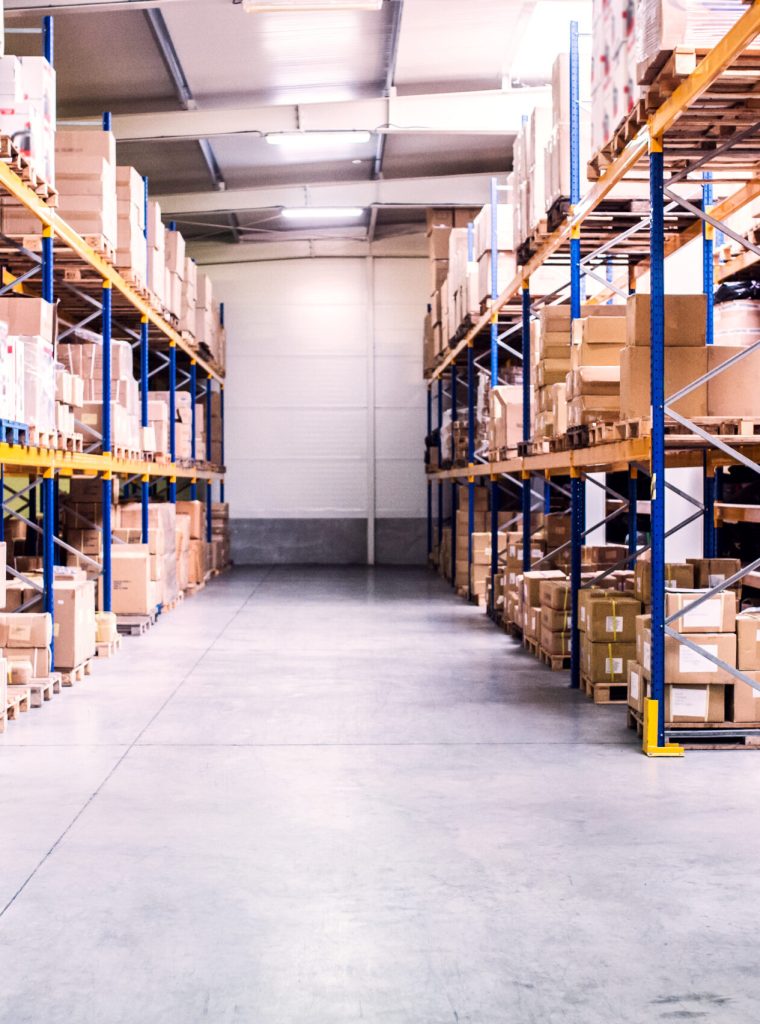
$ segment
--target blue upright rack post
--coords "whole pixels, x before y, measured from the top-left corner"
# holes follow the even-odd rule
[[[111,424],[111,304],[112,296],[111,283],[103,280],[102,291],[102,449],[104,454],[110,454],[112,449]],[[111,611],[111,594],[112,582],[111,549],[112,540],[111,531],[112,475],[110,469],[103,472],[102,481],[102,536],[103,540],[102,611]]]
[[[495,581],[498,570],[498,538],[499,492],[498,477],[492,473],[490,490],[491,504],[491,569],[490,608],[493,613],[495,606]],[[491,299],[494,304],[497,300],[499,292],[498,285],[498,190],[497,179],[493,177],[490,184],[491,222]],[[492,389],[498,386],[498,349],[499,345],[498,332],[498,313],[493,310],[490,321],[490,384]]]
[[[147,316],[143,315],[141,319],[140,330],[140,387],[141,409],[141,424],[143,428],[147,428],[149,424],[149,326]],[[142,474],[141,479],[141,512],[142,544],[149,544],[149,513],[150,479],[148,474]]]
[[[522,282],[522,355],[523,377],[522,383],[523,417],[522,439],[525,444],[531,439],[531,382],[530,377],[531,355],[531,302],[529,280]],[[523,469],[521,494],[522,506],[523,570],[529,572],[531,563],[531,473]],[[549,494],[548,485],[545,489],[545,501]]]
[[[582,549],[585,520],[584,480],[581,472],[573,468],[571,475],[571,617],[572,624],[571,641],[571,687],[580,688],[580,632],[578,626],[578,601],[581,584]],[[570,204],[572,211],[580,201],[580,140],[578,22],[572,21],[570,25],[569,89],[570,95]],[[580,227],[576,225],[572,228],[570,241],[571,307],[570,312],[571,322],[581,317],[581,250]]]
[[[170,339],[169,348],[169,404],[170,460],[173,467],[176,462],[176,368],[176,343]],[[169,479],[169,501],[176,504],[176,476],[172,475]]]
[[[194,464],[197,458],[196,443],[196,409],[197,387],[197,364],[195,359],[191,359],[190,364],[190,382],[191,404],[191,458]],[[197,500],[197,479],[193,477],[191,483],[191,500]]]
[[[429,564],[432,557],[433,543],[433,488],[431,476],[429,474],[426,481],[427,491],[427,555]],[[432,386],[428,384],[427,391],[427,431],[428,443],[425,454],[426,462],[429,468],[429,456],[430,446],[429,442],[432,435],[432,406],[433,402],[432,395]]]
[[[225,464],[225,404],[224,381],[220,381],[220,442],[221,464],[223,468]],[[225,503],[225,479],[222,475],[219,482],[220,496],[220,502]],[[222,301],[220,304],[220,325],[223,329],[225,325],[225,305]]]
[[[714,226],[703,219],[702,224],[703,269],[703,290],[706,297],[706,343],[711,346],[714,342],[714,245],[715,231]],[[703,554],[705,558],[716,558],[716,535],[714,517],[714,509],[716,486],[715,472],[705,452],[703,456]],[[703,176],[705,182],[702,187],[702,205],[705,212],[710,212],[713,201],[712,173],[706,170]]]
[[[54,622],[55,614],[54,596],[55,562],[55,489],[54,472],[52,468],[44,469],[42,485],[43,533],[42,555],[43,559],[43,607]],[[51,228],[46,226],[42,231],[42,297],[46,302],[53,303],[54,299],[53,271],[54,267],[53,236]],[[44,25],[45,55],[52,65],[52,18],[45,18]],[[51,672],[55,666],[54,653],[54,639],[55,629],[50,645]]]
[[[709,461],[706,452],[703,452],[703,554],[705,558],[717,558],[717,538],[715,525],[714,512],[716,496],[716,471]]]
[[[210,373],[207,377],[205,400],[206,398],[205,414],[206,412],[206,461],[211,464],[212,456],[212,393],[213,379]],[[212,537],[212,503],[213,499],[212,490],[212,483],[209,478],[206,482],[206,540],[210,545]]]
[[[455,477],[451,483],[450,501],[451,505],[451,551],[450,558],[452,586],[456,587],[456,562],[457,528],[456,515],[458,507],[458,485]],[[458,420],[457,392],[458,376],[456,363],[453,362],[451,372],[452,402],[451,408],[452,418],[452,439],[451,443],[452,465],[455,461],[455,432],[453,428]]]
[[[665,647],[664,638],[665,484],[664,412],[665,393],[664,384],[664,164],[662,138],[651,138],[650,143],[651,245],[651,394],[652,420],[651,459],[651,699],[646,706],[649,731],[645,728],[645,742],[657,749],[665,748],[664,717]]]
[[[467,458],[470,474],[474,468],[475,426],[474,341],[470,340],[467,347],[467,390],[468,412],[468,453]],[[468,599],[472,599],[472,577],[473,543],[475,504],[475,482],[474,475],[468,475],[468,562],[467,579]]]

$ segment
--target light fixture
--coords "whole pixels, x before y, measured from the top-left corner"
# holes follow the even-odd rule
[[[286,131],[269,133],[265,135],[266,141],[271,145],[298,148],[317,148],[346,145],[360,145],[367,144],[371,139],[371,133],[365,130],[325,131]]]
[[[382,8],[383,0],[242,0],[243,10],[247,13],[280,13],[322,11],[377,11]]]
[[[321,207],[304,207],[300,208],[288,207],[281,211],[283,218],[290,220],[326,220],[357,219],[365,213],[364,208],[354,207],[335,208]]]

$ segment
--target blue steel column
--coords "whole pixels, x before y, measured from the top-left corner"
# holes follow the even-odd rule
[[[531,439],[531,336],[530,322],[531,310],[531,302],[529,281],[525,280],[522,285],[522,353],[523,375],[522,385],[523,409],[523,418],[522,439],[525,444]],[[522,506],[523,565],[523,571],[529,571],[531,563],[531,473],[523,469],[521,494]],[[548,486],[545,491],[548,495]]]
[[[439,467],[442,466],[443,456],[441,435],[443,420],[443,381],[441,375],[438,379],[438,387],[437,391],[438,401],[438,455]],[[439,478],[438,487],[438,521],[437,528],[438,550],[438,565],[440,566],[443,529],[443,498],[444,488],[443,481]]]
[[[224,381],[220,382],[220,444],[221,466],[224,467],[225,463],[225,441],[224,437],[225,425],[225,406]],[[220,502],[225,502],[225,488],[224,475],[219,480],[220,496]]]
[[[429,475],[427,477],[427,554],[429,563],[432,556],[433,542],[433,488],[432,481]],[[427,436],[429,440],[432,433],[432,385],[428,385],[427,390]],[[429,468],[429,444],[426,448],[426,460]]]
[[[42,20],[43,50],[43,55],[50,65],[54,66],[54,22],[52,16],[45,16]]]
[[[637,550],[638,526],[638,470],[634,467],[630,467],[628,474],[628,551],[629,555],[634,556]],[[635,557],[629,561],[629,568],[635,567],[636,561]]]
[[[149,394],[149,328],[147,316],[142,316],[140,328],[140,387],[141,409],[141,426],[146,429],[149,424],[149,412],[148,408]],[[149,541],[149,513],[150,479],[148,474],[142,474],[141,479],[141,527],[142,543],[146,545]]]
[[[191,458],[194,464],[197,458],[196,443],[196,407],[197,385],[197,364],[195,359],[191,359],[190,366],[191,419]],[[191,500],[197,500],[197,482],[194,476],[191,483]]]
[[[578,601],[581,582],[581,571],[583,536],[585,525],[585,483],[580,472],[574,469],[571,474],[571,616],[572,622],[571,645],[571,687],[580,688],[580,632],[578,628]],[[574,20],[570,26],[570,59],[569,63],[570,121],[570,201],[572,211],[580,201],[580,132],[579,97],[578,23]],[[571,229],[570,248],[571,290],[571,322],[581,317],[581,242],[579,225]]]
[[[207,375],[206,392],[205,398],[206,402],[205,410],[206,416],[206,460],[210,465],[212,457],[212,391],[213,379],[211,375]],[[206,541],[211,544],[212,530],[212,483],[209,478],[206,482]]]
[[[468,450],[467,461],[470,472],[474,467],[475,433],[475,391],[474,344],[472,340],[468,343],[467,352],[467,392],[468,414]],[[468,476],[468,566],[467,575],[468,599],[472,598],[471,574],[473,554],[473,542],[475,502],[475,484],[473,476]]]
[[[716,496],[716,470],[708,463],[707,453],[703,453],[703,502],[704,506],[703,519],[703,557],[708,558],[717,558],[717,534],[714,517],[714,511]]]
[[[457,531],[456,516],[458,505],[458,485],[456,479],[452,477],[451,488],[451,576],[452,586],[456,586],[456,553]],[[452,425],[456,423],[458,419],[457,394],[458,374],[456,365],[453,362],[451,372],[452,402],[451,412],[452,416]],[[454,463],[455,449],[455,438],[454,431],[452,427],[452,464]]]
[[[661,139],[651,139],[650,144],[651,239],[651,394],[652,418],[651,459],[651,526],[652,536],[651,561],[651,697],[658,702],[657,740],[659,748],[664,746],[664,684],[665,680],[664,591],[665,499],[664,405],[665,398],[664,381],[664,186],[663,152]]]
[[[497,301],[499,292],[498,285],[498,210],[497,206],[498,196],[497,179],[492,177],[490,187],[491,239],[491,299],[493,304]],[[497,477],[494,473],[491,477],[490,497],[491,501],[491,611],[495,606],[495,580],[498,570],[498,538],[499,490]],[[490,388],[498,387],[498,313],[494,310],[491,315],[490,330]]]
[[[169,355],[169,378],[170,406],[169,410],[170,424],[170,459],[173,466],[176,462],[176,426],[175,422],[176,416],[176,344],[170,340]],[[169,501],[176,504],[176,476],[172,475],[169,479]]]
[[[712,345],[714,340],[714,266],[713,261],[714,239],[714,226],[703,220],[702,225],[703,255],[703,290],[706,297],[706,339],[708,345]],[[713,202],[713,189],[710,180],[712,176],[712,172],[704,172],[706,182],[702,187],[702,204],[704,212],[709,212]]]
[[[54,473],[52,467],[44,470],[42,486],[43,532],[42,554],[43,560],[43,609],[54,619],[54,565],[55,551],[54,542],[55,520],[55,496]],[[53,267],[53,235],[50,227],[44,227],[42,233],[42,298],[51,304],[54,300]],[[49,43],[52,49],[52,19],[46,18],[46,22],[50,22],[49,33],[46,25],[45,32],[46,57]],[[51,655],[51,667],[54,667],[54,640],[51,639],[50,649]]]
[[[112,449],[111,428],[111,304],[112,294],[110,282],[104,280],[102,291],[102,452],[109,455]],[[111,567],[111,520],[112,478],[110,469],[103,473],[102,486],[103,589],[102,594],[102,610],[111,611],[112,572]]]

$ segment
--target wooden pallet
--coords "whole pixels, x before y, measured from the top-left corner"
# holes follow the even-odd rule
[[[528,262],[530,258],[537,250],[550,232],[548,221],[548,216],[544,216],[531,230],[525,239],[520,245],[517,250],[517,260],[518,264],[523,264]]]
[[[595,683],[581,674],[581,691],[591,698],[595,704],[627,704],[628,696],[628,687],[626,682],[616,683],[599,682]]]
[[[62,685],[66,687],[72,686],[76,683],[84,681],[85,676],[91,675],[92,670],[92,658],[85,661],[81,664],[69,670],[61,670]]]
[[[14,445],[28,445],[28,439],[29,429],[27,425],[14,421],[2,419],[0,422],[0,441],[7,444]]]
[[[44,701],[52,699],[54,688],[52,677],[41,679],[34,679],[28,684],[8,684],[7,688],[9,693],[20,693],[25,692],[28,697],[30,708],[36,708],[41,707]]]
[[[121,635],[140,636],[146,633],[155,624],[157,617],[157,612],[154,608],[152,612],[146,615],[136,615],[117,614],[117,630]]]
[[[114,656],[120,650],[122,641],[121,636],[117,632],[117,636],[113,640],[105,642],[96,642],[96,656],[102,658],[109,658]]]
[[[83,434],[78,432],[68,434],[58,431],[57,434],[56,448],[61,451],[76,452],[83,453]]]
[[[537,658],[539,657],[539,651],[540,647],[539,643],[535,640],[524,635],[523,633],[522,640],[522,645],[524,649]]]
[[[184,600],[184,592],[180,590],[172,601],[161,604],[161,613],[170,612],[176,609]]]
[[[26,712],[30,709],[31,705],[29,685],[8,685],[7,689],[6,712],[7,719],[12,720],[18,718],[19,714]]]
[[[112,264],[114,263],[115,255],[115,251],[109,240],[103,234],[89,234],[83,236],[86,244],[100,255],[103,259]]]
[[[205,588],[206,584],[205,578],[203,581],[196,583],[190,583],[185,587],[184,592],[189,598],[195,595]]]
[[[666,724],[666,739],[676,743],[688,750],[760,750],[760,725],[750,725],[726,722],[712,723]],[[643,714],[630,706],[627,709],[627,728],[634,730],[640,738],[643,734]]]
[[[34,426],[29,426],[28,431],[29,445],[33,447],[44,448],[55,450],[57,446],[57,440],[58,432],[54,430],[52,431],[44,431]]]
[[[3,135],[0,139],[0,160],[8,165],[39,197],[47,206],[54,207],[58,206],[58,192],[54,187],[46,182],[37,173],[29,158],[22,154],[18,147],[10,137]]]
[[[554,654],[545,650],[544,648],[539,646],[538,656],[540,661],[550,667],[552,671],[560,671],[569,669],[571,659],[569,654]]]
[[[756,441],[760,439],[760,418],[752,417],[696,417],[691,420],[708,433],[722,437],[728,437],[738,440]],[[625,440],[651,436],[651,418],[641,418],[619,422],[613,425],[614,440]],[[682,438],[692,441],[698,437],[675,420],[666,417],[664,429],[666,436],[672,439]]]
[[[589,425],[589,443],[593,445],[607,443],[617,441],[619,437],[616,431],[616,425],[611,422],[605,422],[599,421]]]

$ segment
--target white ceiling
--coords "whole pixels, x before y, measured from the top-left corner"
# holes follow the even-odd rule
[[[510,167],[515,124],[502,124],[502,134],[463,134],[459,125],[469,109],[450,100],[459,122],[452,131],[439,108],[425,120],[425,103],[403,134],[384,134],[373,121],[371,142],[303,153],[269,145],[259,131],[235,122],[237,112],[280,110],[291,125],[309,124],[310,107],[320,103],[358,103],[387,95],[403,97],[500,89],[516,77],[526,80],[525,63],[539,79],[547,78],[552,46],[536,44],[537,13],[551,1],[551,25],[566,23],[589,5],[587,0],[530,0],[386,0],[380,12],[323,12],[251,15],[230,0],[163,0],[153,3],[98,0],[5,0],[7,25],[39,25],[40,14],[56,7],[56,58],[60,111],[67,117],[98,116],[105,105],[117,115],[179,112],[186,108],[147,10],[158,11],[192,99],[190,105],[212,118],[216,109],[227,127],[224,134],[211,133],[203,147],[196,132],[170,140],[150,131],[118,144],[118,161],[132,163],[150,178],[152,194],[167,197],[167,207],[182,208],[168,197],[212,192],[217,170],[225,188],[216,192],[206,223],[190,217],[179,225],[188,236],[213,234],[233,242],[252,237],[234,223],[253,227],[257,241],[268,236],[260,230],[271,225],[278,240],[286,227],[302,238],[304,225],[286,224],[270,210],[241,210],[234,193],[281,186],[347,185],[379,177],[410,182],[416,195],[420,179],[448,181],[455,175],[506,173]],[[350,233],[419,230],[422,207],[409,207],[365,217]],[[39,37],[9,36],[8,52],[39,52]],[[316,238],[343,229],[341,225],[309,229]],[[520,43],[528,30],[535,58],[531,61]],[[441,125],[430,132],[417,129],[417,125]],[[341,127],[354,110],[346,106]],[[536,100],[527,95],[527,112]]]

